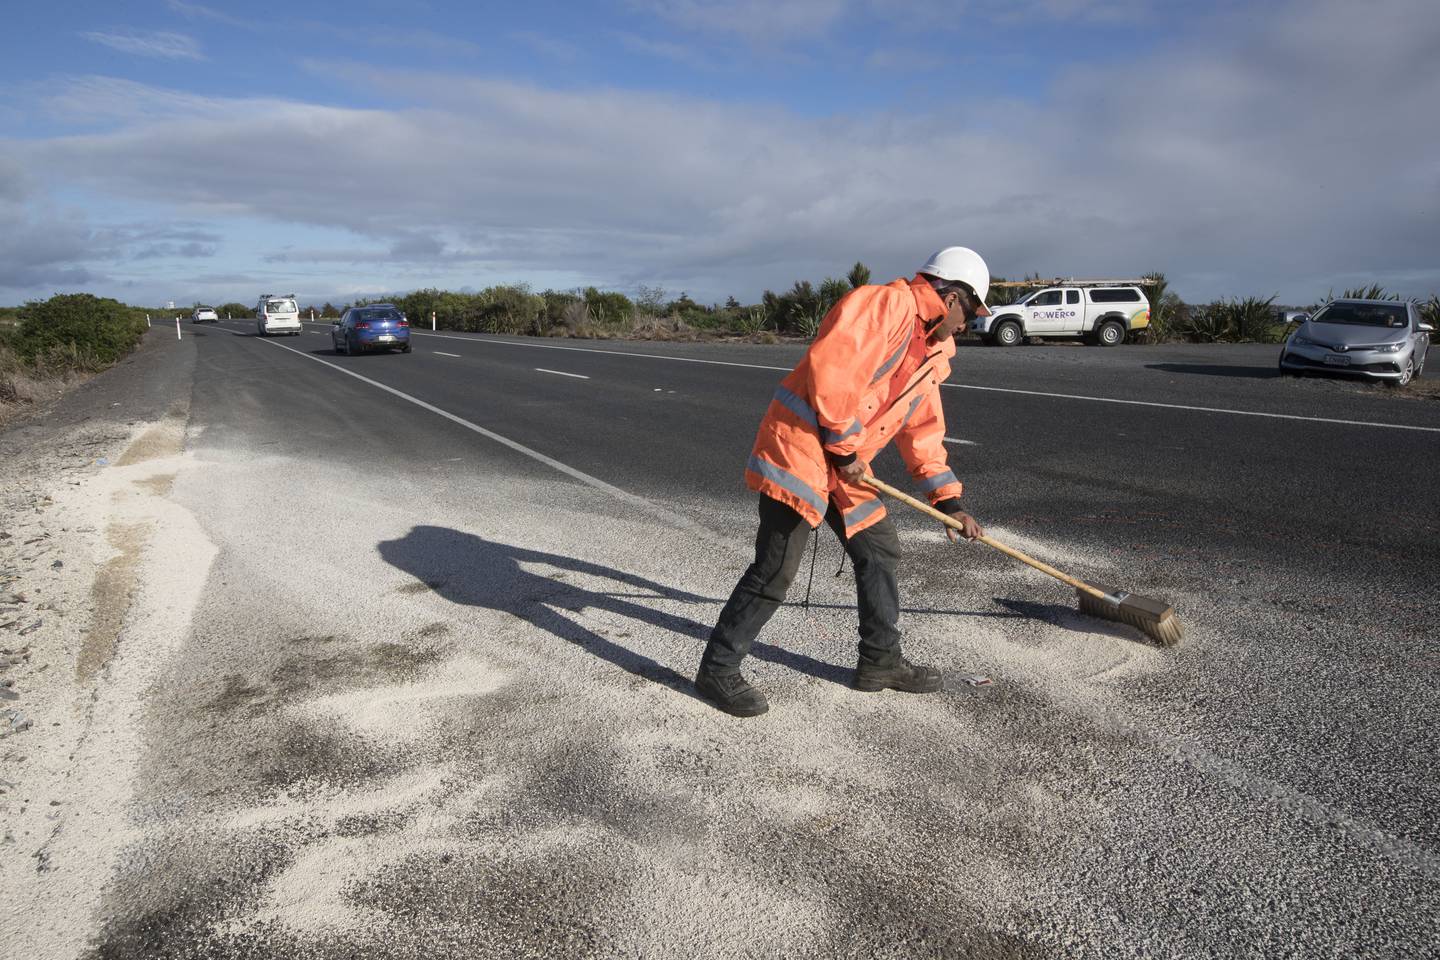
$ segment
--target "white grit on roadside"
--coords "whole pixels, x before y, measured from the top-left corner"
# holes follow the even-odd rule
[[[77,957],[91,937],[103,890],[123,850],[141,837],[125,813],[134,800],[136,771],[144,749],[141,731],[145,698],[168,658],[183,642],[215,551],[190,514],[163,495],[188,463],[183,453],[184,414],[135,427],[119,458],[78,481],[56,487],[39,512],[53,542],[58,570],[71,570],[51,594],[50,610],[62,603],[71,612],[62,629],[40,634],[32,642],[31,659],[43,658],[50,668],[26,686],[30,699],[45,704],[34,711],[46,722],[45,737],[30,740],[15,776],[23,778],[23,806],[8,810],[7,843],[0,852],[4,875],[6,928],[19,931],[28,957]],[[77,615],[89,603],[89,616]]]

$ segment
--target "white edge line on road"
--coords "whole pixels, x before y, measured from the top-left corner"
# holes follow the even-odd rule
[[[642,497],[625,491],[589,474],[561,462],[520,443],[390,386],[344,368],[336,364],[269,339],[262,339],[262,342],[320,364],[404,400],[537,461],[594,488],[610,495],[672,526],[678,526],[693,534],[709,541],[731,546],[730,542],[685,516],[666,509]]]
[[[944,437],[944,442],[960,445],[980,445],[974,441],[964,439],[948,437]]]
[[[535,371],[545,373],[586,380],[590,379],[589,376],[542,368],[534,368]]]
[[[439,351],[431,351],[436,355],[444,356],[454,358],[462,358],[461,355]]]
[[[1065,399],[1197,412],[1223,414],[1341,425],[1440,433],[1440,427],[1385,423],[1233,409],[1069,394],[953,383],[946,382],[940,385],[946,388],[1006,393],[1060,399]],[[461,337],[431,333],[414,333],[413,335],[459,340],[477,343],[569,351],[746,368],[788,373],[793,368],[685,357],[674,357],[636,352],[565,346],[552,344],[533,344],[473,337]]]

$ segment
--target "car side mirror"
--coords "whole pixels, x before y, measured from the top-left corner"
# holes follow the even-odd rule
[[[339,318],[335,318],[337,319],[332,320],[332,325],[334,325],[338,326],[341,322]]]
[[[1433,332],[1435,329],[1434,325],[1422,321],[1418,326],[1419,331],[1429,333]]]
[[[1300,312],[1296,312],[1291,314],[1287,315],[1287,322],[1292,323],[1301,324],[1307,322],[1310,318],[1309,313]]]

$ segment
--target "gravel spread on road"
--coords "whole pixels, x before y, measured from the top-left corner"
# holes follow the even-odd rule
[[[853,692],[854,588],[832,536],[823,530],[808,607],[799,604],[809,569],[761,638],[746,672],[772,699],[765,717],[737,721],[695,698],[689,683],[710,623],[748,559],[753,517],[677,497],[664,505],[716,533],[702,542],[623,502],[475,442],[461,462],[309,457],[182,428],[180,413],[105,442],[145,453],[127,465],[57,460],[6,497],[0,595],[21,591],[20,622],[45,621],[33,634],[0,633],[34,725],[5,737],[5,941],[42,957],[990,957],[1424,954],[1433,951],[1440,873],[1431,826],[1397,799],[1394,823],[1360,817],[1293,772],[1314,761],[1212,736],[1202,701],[1226,690],[1185,680],[1199,671],[1269,673],[1268,651],[1290,640],[1297,618],[1251,598],[1207,596],[1201,581],[1013,530],[996,531],[1038,555],[1173,601],[1191,628],[1184,647],[1157,651],[1126,627],[1080,616],[1068,589],[980,548],[952,546],[923,522],[903,516],[906,653],[947,672],[946,690],[929,697]],[[109,614],[86,607],[107,565],[130,550],[134,565],[100,596],[126,605],[111,653],[77,672],[89,627]],[[1268,690],[1305,710],[1303,687]]]

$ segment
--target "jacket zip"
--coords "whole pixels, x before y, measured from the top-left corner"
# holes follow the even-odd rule
[[[892,402],[870,422],[874,422],[882,417],[897,405],[909,392],[922,383],[924,379],[923,374],[928,372],[928,362],[941,354],[939,350],[925,357],[922,363],[922,367],[917,370],[917,375],[913,377],[912,381],[901,394],[896,396]]]

